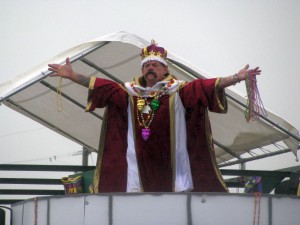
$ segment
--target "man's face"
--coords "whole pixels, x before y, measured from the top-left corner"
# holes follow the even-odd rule
[[[142,67],[142,73],[147,83],[147,86],[152,86],[156,84],[158,82],[163,80],[166,73],[168,73],[168,67],[157,61],[147,61]]]

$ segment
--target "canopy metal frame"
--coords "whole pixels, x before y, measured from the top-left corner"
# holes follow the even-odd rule
[[[95,51],[110,43],[109,41],[105,42],[102,42],[71,57],[70,58],[70,62],[73,63],[79,60],[88,66],[95,69],[105,76],[113,80],[118,83],[123,83],[123,81],[119,79],[102,68],[85,58],[86,56]],[[38,82],[45,86],[50,90],[57,93],[57,88],[53,86],[44,80],[46,78],[53,73],[49,70],[40,72],[36,79],[30,81],[8,93],[0,98],[0,104],[5,101],[15,107],[19,107],[16,103],[9,99],[12,96],[20,92],[30,86]],[[231,165],[240,164],[251,161],[272,156],[286,153],[292,151],[288,148],[269,153],[266,153],[262,155],[253,156],[250,158],[244,158],[237,154],[229,148],[214,140],[214,144],[235,158],[236,160],[228,162],[223,162],[219,164],[220,167],[231,166]],[[189,74],[196,79],[199,78],[206,79],[204,76],[190,68],[172,59],[168,58],[167,60],[169,64],[182,70]],[[263,115],[259,114],[260,119],[276,128],[297,141],[300,142],[300,138],[292,133],[273,121],[267,118]],[[49,126],[55,129],[59,133],[61,133],[71,139],[92,150],[93,151],[97,151],[97,149],[92,149],[88,146],[75,138],[66,133],[61,130],[59,130],[54,126],[36,115],[32,115],[31,112],[27,111],[24,109],[27,114],[30,114]],[[71,102],[84,110],[86,108],[75,99],[62,92],[62,97],[66,98]],[[246,109],[246,105],[237,99],[230,95],[226,93],[227,97],[242,107]],[[96,113],[89,112],[94,116],[101,120],[104,118]],[[66,63],[63,61],[58,64],[62,64]],[[300,149],[300,146],[297,147]]]

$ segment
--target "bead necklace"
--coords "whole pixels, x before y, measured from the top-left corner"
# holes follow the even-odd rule
[[[142,127],[142,136],[145,141],[149,139],[151,132],[150,128],[149,128],[152,122],[154,117],[155,111],[151,110],[146,119],[144,117],[144,113],[137,109],[137,114],[138,124]],[[140,118],[141,116],[141,120],[140,122]]]
[[[165,84],[160,90],[156,91],[151,91],[151,92],[147,94],[143,91],[139,91],[133,86],[134,82],[130,84],[134,91],[138,94],[137,105],[137,117],[138,123],[142,128],[142,133],[141,133],[144,140],[147,141],[150,137],[151,131],[150,126],[154,118],[155,112],[159,109],[160,105],[160,103],[159,99],[164,95],[168,94],[170,88],[175,82],[174,78],[172,80]],[[154,99],[149,103],[148,101],[147,101],[149,97]],[[148,114],[147,118],[144,118],[144,114]]]
[[[34,225],[37,225],[38,219],[38,200],[37,196],[34,200]]]
[[[253,225],[259,225],[260,221],[260,206],[262,193],[260,192],[255,192],[254,195],[254,210],[253,221]]]

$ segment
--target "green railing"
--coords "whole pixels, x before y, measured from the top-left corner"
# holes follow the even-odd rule
[[[83,172],[92,170],[96,167],[92,166],[82,166],[48,165],[20,165],[4,164],[0,164],[0,170],[3,174],[3,171],[15,171],[14,176],[21,175],[23,171],[30,172],[30,176],[37,176],[32,178],[4,178],[0,177],[0,201],[0,205],[9,205],[27,199],[23,197],[28,195],[35,196],[59,195],[63,195],[65,194],[62,183],[61,177],[66,176],[71,173]],[[57,178],[40,178],[43,174],[39,173],[39,177],[38,178],[36,172],[52,172],[52,176],[54,176]],[[11,187],[18,185],[18,188],[12,188],[6,189],[1,187],[8,184]],[[6,198],[1,198],[1,196],[6,196]],[[18,196],[23,196],[20,198],[15,198]],[[60,172],[59,174],[55,174],[55,172]],[[65,174],[67,175],[60,175]],[[35,188],[32,187],[39,187]]]
[[[18,171],[13,175],[22,175],[22,172],[53,172],[61,172],[56,178],[41,178],[37,177],[31,178],[4,178],[0,177],[0,205],[10,205],[28,198],[23,196],[38,196],[59,195],[63,195],[65,194],[61,180],[61,175],[62,173],[67,175],[71,173],[83,172],[94,170],[95,166],[85,166],[45,165],[22,165],[2,164],[0,167],[0,171],[3,175],[3,171]],[[287,171],[266,171],[244,170],[232,170],[222,169],[221,172],[225,179],[226,183],[229,188],[244,188],[244,183],[238,178],[243,177],[259,176],[262,177],[262,187],[263,193],[270,193],[284,178],[290,178],[291,183],[295,183],[299,182],[299,172]],[[226,176],[232,176],[236,178],[226,179]],[[9,185],[9,189],[1,188],[5,186]],[[19,185],[18,188],[10,188],[15,186],[13,185]],[[1,198],[1,196],[5,196],[5,198]],[[34,175],[34,173],[29,174]],[[16,198],[18,196],[21,198]]]

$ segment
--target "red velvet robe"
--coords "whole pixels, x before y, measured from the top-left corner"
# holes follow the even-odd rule
[[[137,115],[137,97],[134,96],[130,98],[126,90],[123,86],[111,81],[99,78],[92,78],[90,84],[87,111],[91,111],[98,107],[107,107],[107,112],[103,124],[101,133],[102,137],[100,143],[94,182],[95,192],[126,192],[127,182],[127,162],[126,158],[127,144],[128,116],[127,112],[128,102],[131,99],[133,103],[135,139],[135,146],[141,185],[144,192],[169,192],[174,191],[174,177],[171,148],[170,114],[169,95],[165,95],[160,98],[160,107],[155,113],[151,126],[151,136],[149,140],[145,141],[142,139],[141,132],[142,127],[139,125]],[[214,112],[221,113],[226,112],[227,106],[224,90],[218,90],[218,83],[219,79],[198,79],[188,83],[179,89],[179,95],[186,112],[187,149],[189,156],[191,170],[194,189],[191,191],[200,192],[223,192],[228,190],[217,166],[213,146],[211,130],[208,115],[207,109]]]

